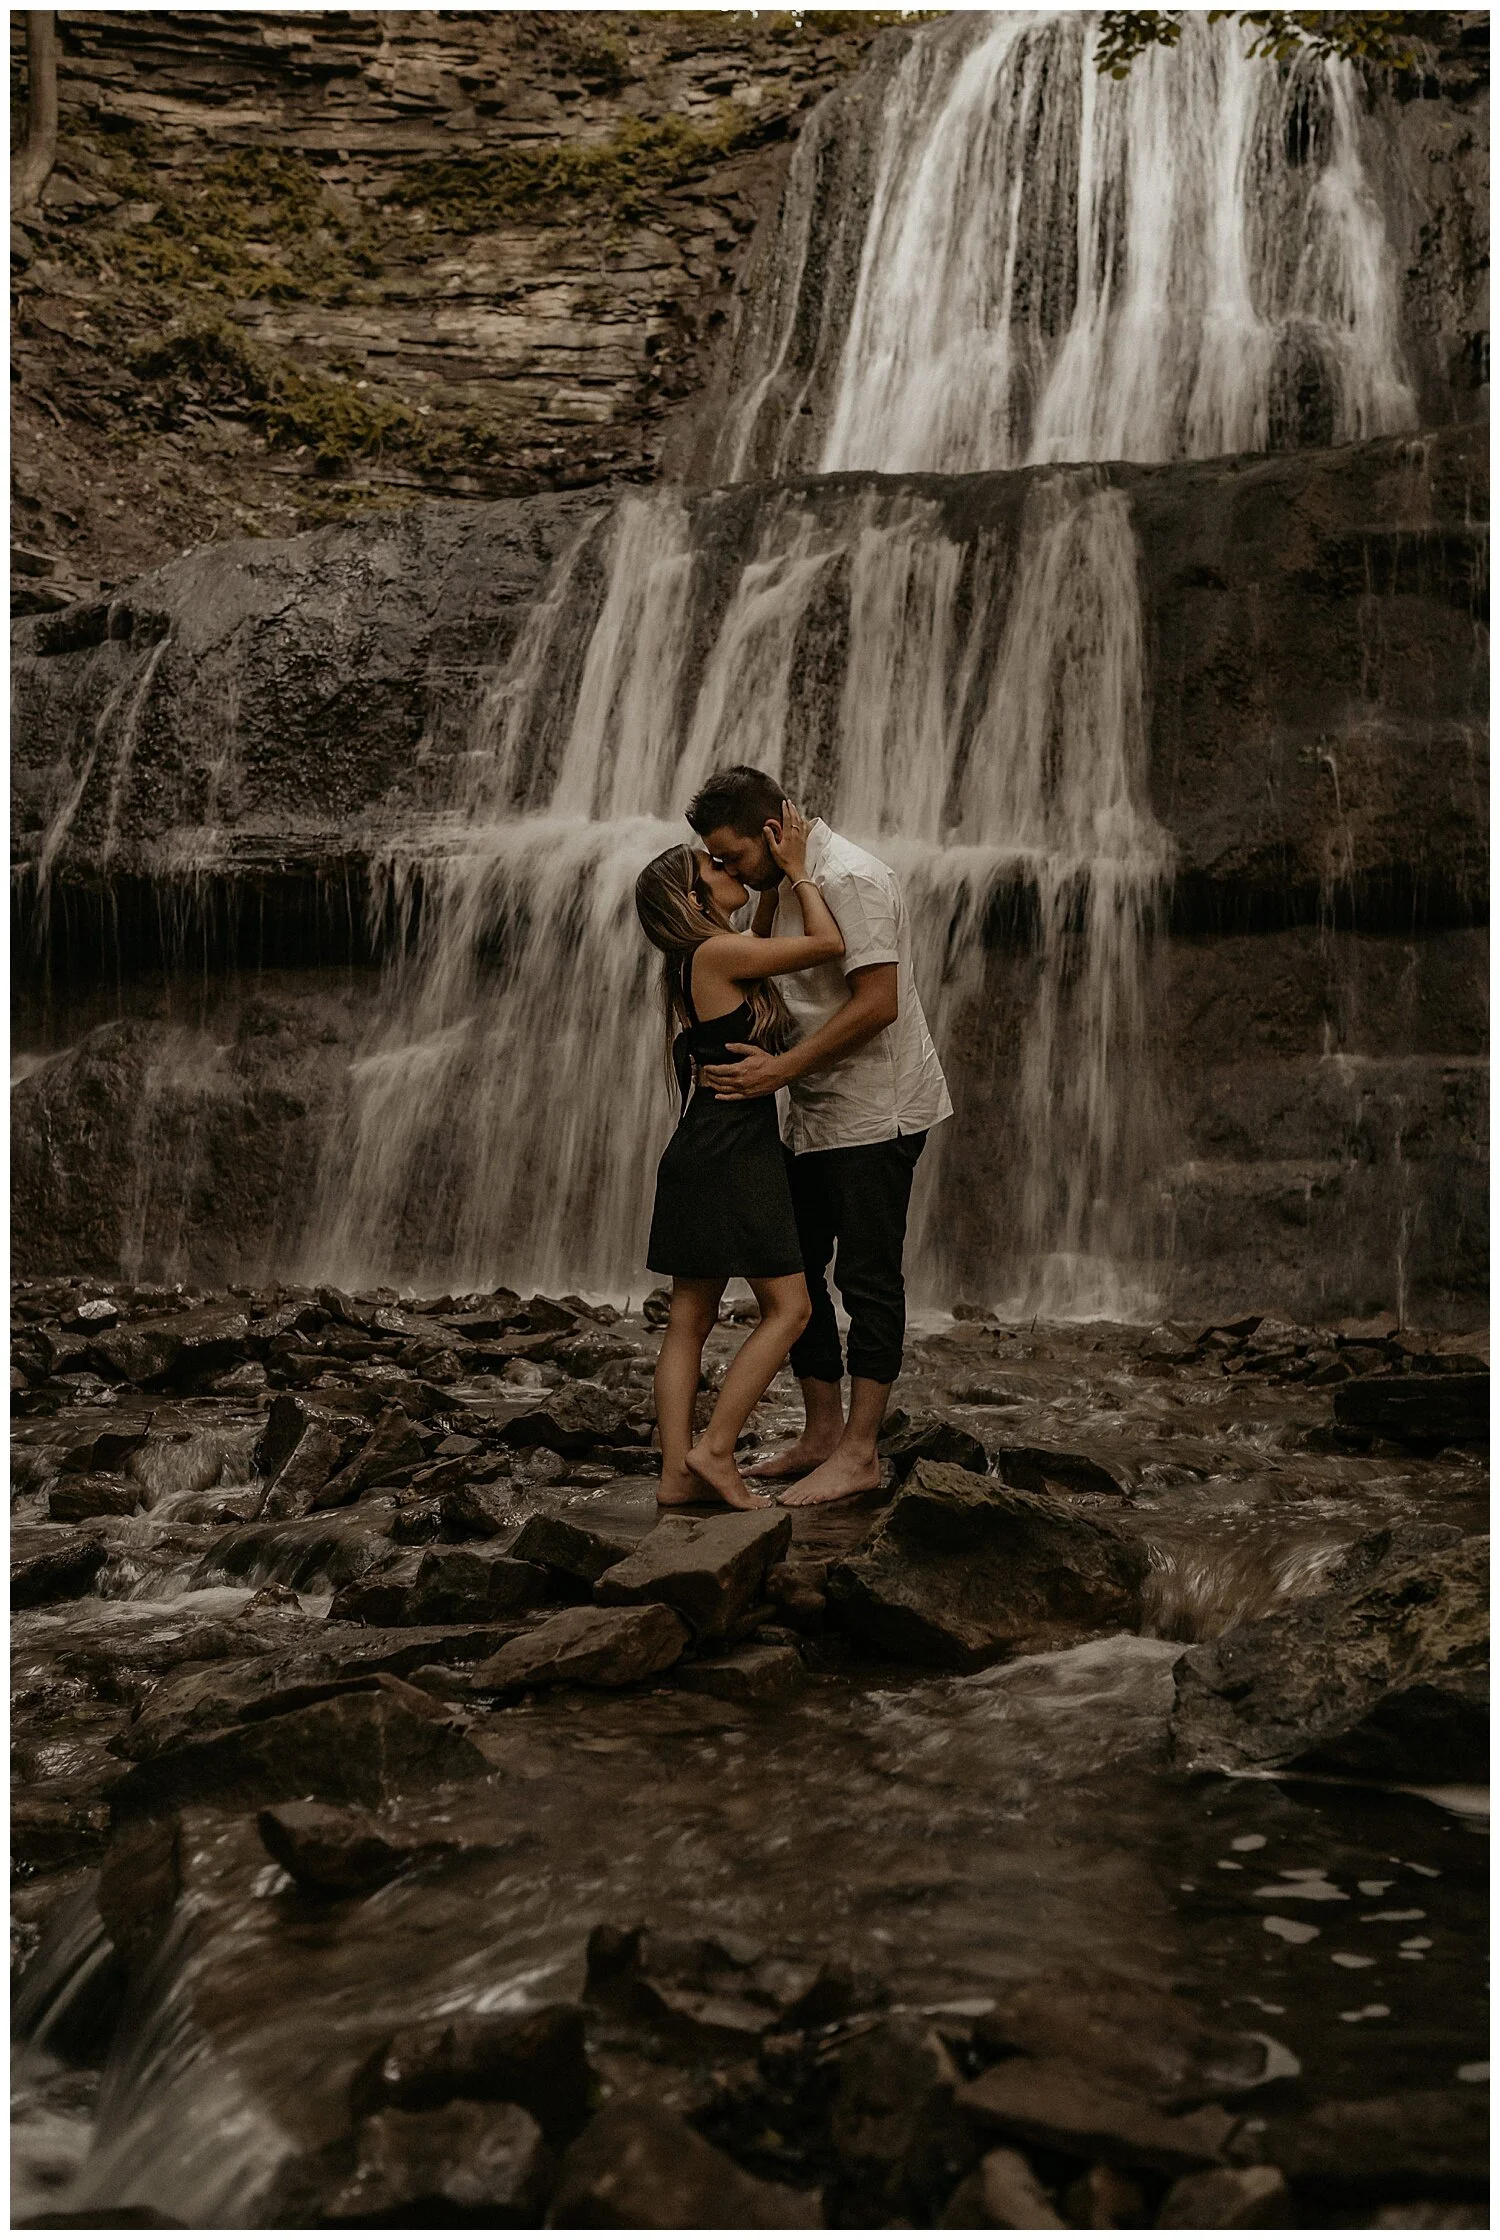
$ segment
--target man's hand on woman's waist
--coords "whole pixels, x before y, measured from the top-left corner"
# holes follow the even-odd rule
[[[703,1067],[700,1080],[707,1091],[729,1102],[770,1095],[804,1074],[830,1066],[867,1043],[893,1023],[898,1014],[898,969],[895,963],[863,967],[848,975],[851,992],[848,1002],[818,1031],[778,1056],[752,1045],[730,1044],[725,1047],[745,1054],[733,1064]]]

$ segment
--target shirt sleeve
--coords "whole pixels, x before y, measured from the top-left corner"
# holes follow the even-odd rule
[[[870,966],[896,963],[899,959],[897,901],[893,881],[888,886],[865,872],[832,869],[819,881],[825,898],[838,923],[845,945],[843,957],[835,962],[845,975]]]

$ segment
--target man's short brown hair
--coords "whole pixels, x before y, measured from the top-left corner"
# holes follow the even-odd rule
[[[741,836],[759,838],[767,821],[779,820],[785,795],[781,782],[753,766],[737,765],[713,774],[689,805],[686,813],[689,824],[701,837],[726,826]]]

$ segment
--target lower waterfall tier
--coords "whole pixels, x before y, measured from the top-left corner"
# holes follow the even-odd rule
[[[24,985],[15,1138],[18,1266],[225,1280],[275,1271],[435,1288],[498,1279],[638,1291],[650,1174],[668,1125],[630,886],[710,767],[754,760],[899,868],[912,905],[918,973],[959,1106],[922,1173],[911,1251],[918,1296],[1130,1318],[1245,1300],[1307,1312],[1394,1305],[1428,1323],[1470,1320],[1483,1283],[1484,449],[1474,429],[1319,453],[945,478],[844,476],[738,490],[553,498],[377,517],[287,543],[204,547],[103,602],[20,626],[15,754]]]

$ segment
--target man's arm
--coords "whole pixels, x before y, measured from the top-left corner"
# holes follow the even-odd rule
[[[729,1049],[745,1053],[732,1065],[704,1067],[701,1077],[704,1088],[728,1102],[769,1094],[804,1074],[837,1061],[867,1043],[895,1021],[898,1015],[898,966],[893,963],[858,968],[846,976],[851,992],[849,1000],[822,1028],[784,1053],[774,1056],[752,1045],[730,1044]]]

